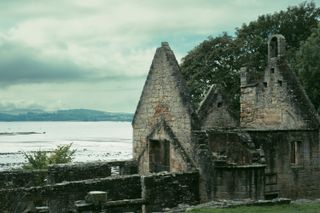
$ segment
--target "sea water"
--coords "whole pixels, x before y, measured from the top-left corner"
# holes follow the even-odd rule
[[[0,122],[0,171],[8,168],[20,166],[26,161],[24,157],[23,152],[29,153],[33,151],[41,150],[50,152],[59,145],[63,145],[72,143],[72,148],[77,150],[74,157],[74,162],[81,162],[115,160],[131,159],[132,155],[132,128],[130,122]]]

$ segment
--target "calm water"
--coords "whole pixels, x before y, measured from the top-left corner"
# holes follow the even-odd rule
[[[102,160],[107,160],[130,159],[132,156],[132,130],[130,122],[0,122],[0,170],[7,169],[8,167],[20,165],[25,161],[21,152],[27,152],[39,150],[48,151],[54,149],[57,145],[73,143],[73,148],[77,149],[74,161],[79,162]],[[36,132],[37,134],[26,134],[24,133]],[[13,134],[11,133],[23,133],[24,134]],[[10,133],[7,135],[1,133]]]

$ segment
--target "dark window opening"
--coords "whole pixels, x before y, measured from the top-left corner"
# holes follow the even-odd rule
[[[169,141],[165,140],[150,140],[149,143],[149,171],[152,172],[170,171],[170,145]]]
[[[282,82],[283,81],[279,80],[278,81],[279,86],[282,86]]]
[[[271,68],[271,73],[274,73],[275,71],[275,69],[273,68]]]
[[[275,37],[271,39],[270,44],[270,56],[271,58],[279,56],[278,55],[278,42],[276,37]]]
[[[222,102],[218,102],[217,106],[218,108],[222,107]]]
[[[267,82],[263,82],[264,87],[267,87]]]
[[[290,158],[291,164],[295,165],[299,164],[301,160],[300,158],[301,158],[300,154],[301,150],[301,141],[295,141],[290,143],[290,149],[291,155],[290,155],[291,157]]]

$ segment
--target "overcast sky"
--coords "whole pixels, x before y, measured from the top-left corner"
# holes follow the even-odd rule
[[[0,111],[8,111],[16,109],[36,109],[49,110],[79,108],[97,109],[105,111],[134,112],[148,71],[156,48],[160,45],[161,41],[168,41],[178,60],[194,47],[210,35],[218,35],[225,31],[233,34],[235,28],[256,19],[259,15],[286,9],[290,5],[297,5],[303,1],[297,0],[169,0],[31,0],[0,0]],[[317,5],[319,6],[320,0],[316,0]]]

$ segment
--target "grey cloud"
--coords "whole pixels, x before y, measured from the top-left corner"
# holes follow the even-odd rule
[[[27,83],[37,83],[60,82],[68,82],[86,80],[94,77],[90,71],[80,67],[70,61],[58,61],[53,58],[51,59],[45,58],[41,58],[36,55],[35,51],[29,48],[25,48],[21,46],[7,42],[0,45],[0,82],[3,86],[7,86],[12,84]]]

